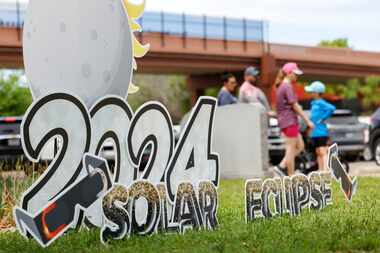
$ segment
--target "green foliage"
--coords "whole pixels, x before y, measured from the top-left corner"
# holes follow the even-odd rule
[[[0,116],[20,116],[24,114],[28,107],[32,102],[32,98],[28,88],[20,86],[21,78],[21,74],[17,72],[6,75],[5,71],[0,71]]]
[[[100,245],[99,230],[93,229],[89,231],[83,229],[81,232],[71,231],[46,249],[42,249],[34,240],[27,240],[17,233],[0,233],[0,252],[95,252],[99,253],[108,252],[213,252],[296,252],[300,253],[307,252],[380,252],[380,246],[380,207],[379,203],[380,195],[379,187],[380,179],[376,178],[359,178],[359,188],[357,193],[350,204],[346,201],[338,184],[333,184],[333,205],[321,211],[306,211],[298,217],[291,217],[287,216],[274,218],[269,220],[258,220],[249,224],[245,223],[244,180],[222,181],[218,190],[220,199],[218,214],[219,228],[213,232],[202,231],[198,232],[188,231],[184,236],[175,234],[171,235],[136,236],[120,241],[113,241],[107,246]]]
[[[333,84],[330,83],[326,84],[326,93],[329,94],[333,94],[339,96],[343,96],[343,94],[344,84]]]
[[[349,80],[346,84],[327,84],[327,93],[336,95],[341,96],[346,99],[361,99],[362,105],[365,110],[371,110],[375,108],[380,105],[380,100],[379,96],[380,88],[380,76],[370,76],[363,80],[357,79],[353,79]]]
[[[217,97],[220,90],[220,87],[210,87],[212,88],[207,88],[205,91],[205,96],[215,97],[215,98]]]
[[[3,180],[0,180],[0,217],[3,217],[4,215],[4,207],[5,205],[4,206],[5,201],[3,199],[3,192],[4,184]]]
[[[361,84],[359,80],[357,79],[352,79],[347,81],[346,85],[343,86],[342,93],[343,93],[342,95],[347,99],[353,99],[357,98],[361,88]]]
[[[139,93],[128,95],[128,102],[134,111],[138,109],[143,104],[150,101],[157,101],[162,103],[168,110],[174,123],[178,123],[182,118],[184,114],[190,110],[190,97],[186,85],[186,76],[170,75],[145,75],[134,75],[134,83],[140,87]]]
[[[321,47],[339,48],[351,48],[349,44],[349,42],[347,38],[337,38],[339,39],[329,40],[323,40],[317,45]]]
[[[365,83],[361,86],[360,91],[363,97],[363,105],[367,108],[376,107],[380,105],[380,96],[379,98],[380,90],[380,77],[378,76],[370,76],[365,79]]]
[[[169,79],[169,85],[171,91],[173,91],[167,95],[169,95],[169,99],[172,103],[176,102],[179,103],[180,107],[180,115],[177,116],[181,119],[177,119],[181,121],[183,114],[184,114],[190,111],[191,107],[190,106],[190,96],[187,89],[186,82],[186,78],[182,76],[171,76]]]

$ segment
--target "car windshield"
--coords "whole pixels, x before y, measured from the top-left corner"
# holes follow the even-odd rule
[[[354,125],[359,123],[358,119],[354,116],[349,114],[343,114],[341,115],[335,115],[331,118],[327,120],[327,123],[335,125]]]

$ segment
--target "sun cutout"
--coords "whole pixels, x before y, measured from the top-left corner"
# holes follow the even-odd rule
[[[145,0],[140,4],[135,4],[130,2],[130,0],[124,0],[124,5],[128,18],[128,23],[132,34],[131,39],[132,37],[133,53],[133,69],[137,71],[137,64],[135,58],[142,58],[149,50],[150,46],[149,44],[143,45],[139,42],[134,34],[134,32],[140,32],[142,31],[141,26],[135,21],[143,15],[145,8],[146,1]],[[128,93],[131,94],[138,92],[139,88],[135,85],[132,82],[129,87]]]

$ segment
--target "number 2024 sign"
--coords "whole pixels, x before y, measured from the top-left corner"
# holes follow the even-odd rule
[[[211,151],[213,122],[216,103],[215,99],[205,97],[200,99],[194,108],[177,144],[174,143],[173,126],[169,113],[162,104],[155,102],[145,103],[134,114],[125,99],[127,94],[135,92],[138,88],[131,83],[133,70],[137,68],[135,58],[144,56],[150,45],[141,45],[134,36],[133,32],[140,29],[135,20],[142,15],[146,3],[136,4],[119,0],[32,0],[29,4],[24,26],[24,58],[26,71],[34,101],[26,113],[21,127],[22,143],[25,154],[32,162],[38,162],[44,149],[51,140],[58,139],[60,144],[54,158],[44,173],[23,195],[20,205],[14,208],[14,216],[19,232],[26,237],[32,236],[41,246],[47,247],[68,230],[84,226],[101,228],[100,237],[103,243],[111,239],[123,239],[131,234],[148,235],[159,231],[184,233],[187,229],[214,229],[218,223],[217,217],[219,173],[219,156]],[[99,156],[105,142],[112,140],[115,150],[115,165],[111,172],[106,161]],[[139,170],[143,156],[149,149],[149,161],[143,170]]]

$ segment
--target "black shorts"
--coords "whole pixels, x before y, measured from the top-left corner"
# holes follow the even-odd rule
[[[324,147],[328,146],[329,137],[315,137],[313,138],[312,139],[312,140],[314,148]]]

